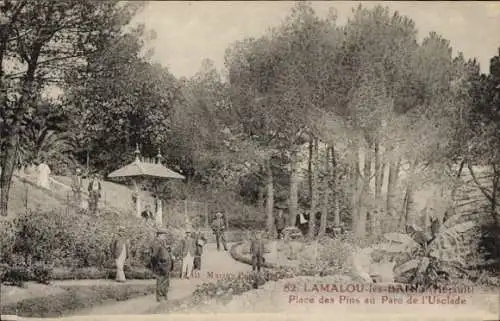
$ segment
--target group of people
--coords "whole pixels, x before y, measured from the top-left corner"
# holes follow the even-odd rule
[[[188,227],[185,232],[185,235],[177,248],[173,251],[167,241],[168,230],[161,228],[156,230],[156,238],[149,252],[150,258],[150,267],[157,277],[156,298],[158,302],[167,300],[171,274],[174,268],[174,262],[178,259],[182,261],[182,265],[180,278],[188,279],[192,276],[194,271],[200,271],[202,261],[203,249],[208,241],[199,229],[194,232]],[[119,227],[117,235],[111,245],[111,252],[114,256],[116,267],[116,282],[125,282],[124,266],[126,259],[129,255],[130,243],[125,234],[125,228]],[[217,242],[217,249],[221,250],[221,244],[225,251],[228,251],[225,236],[225,231],[227,227],[226,222],[222,213],[218,212],[211,226]]]
[[[295,227],[299,229],[302,235],[307,235],[309,231],[309,226],[311,223],[311,218],[309,213],[305,212],[301,212],[296,215],[295,223]],[[284,215],[284,211],[282,207],[277,207],[277,214],[274,220],[278,240],[284,238],[283,231],[287,225],[286,221],[286,216]],[[318,234],[321,217],[321,212],[316,212],[314,219],[314,234]],[[339,234],[338,229],[333,229]]]
[[[282,208],[278,208],[276,217],[275,215],[274,223],[277,234],[277,239],[283,239],[284,236],[283,233],[284,230],[287,225],[287,221]],[[295,226],[300,230],[303,235],[307,234],[309,226],[309,214],[300,212],[302,213],[297,214]]]
[[[93,174],[89,176],[89,183],[87,188],[89,195],[88,208],[91,213],[96,213],[99,203],[101,197],[102,187],[102,178],[97,174]],[[82,206],[83,178],[84,180],[81,169],[77,167],[75,174],[72,179],[71,190],[72,188],[74,202],[79,206]]]

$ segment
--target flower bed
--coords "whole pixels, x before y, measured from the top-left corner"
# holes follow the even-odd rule
[[[204,283],[198,286],[194,292],[192,297],[181,304],[174,306],[165,307],[161,312],[178,312],[192,309],[196,306],[202,306],[214,300],[220,302],[230,302],[234,297],[258,288],[264,286],[269,282],[275,282],[284,279],[296,278],[299,276],[315,275],[324,276],[327,274],[319,272],[334,273],[349,271],[351,270],[343,267],[344,260],[329,268],[325,268],[324,265],[315,266],[311,266],[303,264],[297,267],[285,266],[280,266],[270,263],[265,263],[264,267],[272,270],[270,271],[252,274],[247,278],[235,278],[227,280],[219,280],[215,282]],[[232,246],[230,250],[230,255],[236,260],[243,263],[251,264],[251,258],[245,254],[245,242],[240,242]],[[325,264],[331,263],[331,257],[322,253],[325,257],[321,264]],[[325,246],[332,245],[331,242],[323,240],[321,244]],[[352,277],[347,276],[338,278],[349,281]],[[310,252],[306,245],[303,251]],[[311,259],[304,256],[303,260]],[[347,250],[343,254],[347,255]]]
[[[355,272],[352,267],[352,255],[354,248],[342,239],[323,238],[315,242],[311,242],[291,241],[286,243],[278,242],[276,246],[276,253],[270,253],[270,257],[263,267],[272,269],[278,266],[287,266],[287,268],[294,271],[295,275],[316,276],[339,275],[337,274],[355,276]],[[231,248],[230,253],[234,260],[247,264],[251,264],[251,258],[247,252],[248,245],[244,242],[240,242]],[[280,256],[280,261],[275,257],[271,256]],[[275,264],[279,261],[282,264]]]
[[[158,307],[153,313],[229,313],[227,312],[240,313],[247,312],[252,313],[264,311],[255,309],[255,305],[266,305],[266,312],[283,312],[288,310],[289,305],[286,301],[288,294],[282,291],[291,280],[297,284],[318,282],[318,277],[293,277],[294,273],[286,269],[281,268],[277,271],[270,273],[261,275],[262,280],[260,286],[256,290],[251,282],[240,279],[227,280],[209,284],[208,283],[200,285],[189,299],[184,300]],[[335,276],[321,277],[321,282],[332,284],[350,283],[352,278],[340,275]]]
[[[198,285],[191,296],[184,300],[173,302],[176,304],[168,304],[159,307],[154,311],[150,313],[174,313],[192,311],[213,301],[229,303],[235,297],[264,286],[270,282],[275,282],[282,279],[293,278],[295,273],[290,269],[286,268],[277,268],[276,270],[252,274],[248,277],[234,278],[222,280],[217,280],[217,282],[208,282]]]

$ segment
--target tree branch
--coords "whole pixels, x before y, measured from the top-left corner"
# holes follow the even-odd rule
[[[493,198],[492,197],[489,193],[490,193],[487,188],[483,187],[478,180],[469,162],[468,161],[467,165],[470,173],[472,177],[474,182],[484,195],[490,202],[493,202]]]

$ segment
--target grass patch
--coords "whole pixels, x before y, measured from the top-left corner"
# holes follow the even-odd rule
[[[145,295],[153,294],[155,290],[155,285],[139,284],[118,284],[114,285],[78,286],[62,287],[65,291],[62,293],[42,297],[26,299],[21,301],[3,306],[1,312],[3,314],[17,315],[24,317],[57,317],[66,316],[80,310],[90,308],[110,300],[122,301]]]

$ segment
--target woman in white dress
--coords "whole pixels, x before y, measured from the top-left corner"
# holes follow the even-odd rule
[[[128,258],[130,245],[128,240],[125,235],[125,228],[120,226],[118,234],[112,244],[112,248],[111,249],[114,256],[116,267],[116,282],[125,282],[126,280],[124,272],[124,265],[127,258]]]

